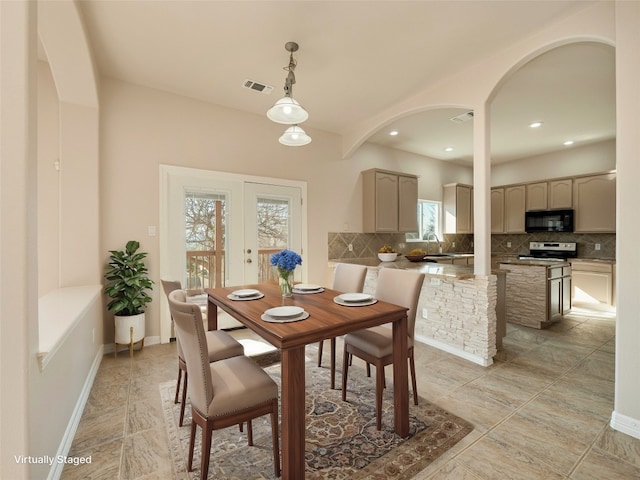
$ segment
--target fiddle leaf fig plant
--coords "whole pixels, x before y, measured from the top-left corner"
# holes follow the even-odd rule
[[[152,289],[153,282],[148,276],[148,271],[144,261],[147,256],[147,252],[138,252],[140,245],[138,241],[127,241],[125,250],[110,250],[110,258],[105,275],[107,283],[103,291],[112,299],[107,306],[108,310],[119,316],[131,316],[144,313],[146,305],[153,300],[146,291]]]

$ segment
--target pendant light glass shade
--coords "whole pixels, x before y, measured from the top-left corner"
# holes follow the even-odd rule
[[[296,100],[289,96],[284,96],[275,103],[267,112],[267,116],[271,121],[282,124],[296,124],[301,123],[308,119],[308,113]]]
[[[291,127],[287,128],[283,134],[279,139],[280,143],[287,146],[301,146],[309,144],[312,141],[311,137],[307,135],[305,131],[297,125],[292,125]]]

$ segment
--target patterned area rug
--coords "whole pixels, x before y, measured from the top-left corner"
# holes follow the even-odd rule
[[[329,390],[329,370],[308,362],[306,368],[306,478],[312,480],[366,480],[409,480],[474,429],[471,424],[420,397],[418,407],[410,400],[410,436],[406,439],[399,438],[393,431],[392,387],[385,390],[383,402],[383,424],[381,432],[375,428],[375,379],[366,377],[364,370],[354,365],[349,372],[347,402],[341,401],[341,390]],[[242,434],[236,426],[214,432],[208,479],[225,480],[254,480],[273,479],[272,445],[269,420],[267,416],[253,421],[254,447],[246,445],[246,432]],[[186,468],[191,420],[190,407],[187,403],[183,428],[178,426],[179,404],[173,404],[175,382],[168,382],[160,385],[162,404],[174,468],[174,479],[194,480],[199,478],[201,429],[197,429],[193,472],[187,472]],[[280,384],[280,364],[265,368],[267,372]]]

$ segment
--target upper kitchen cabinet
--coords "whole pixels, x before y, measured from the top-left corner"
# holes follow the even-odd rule
[[[363,230],[368,233],[383,232],[389,233],[404,232],[413,232],[417,230],[418,176],[376,169],[363,171]]]
[[[504,233],[504,187],[491,188],[491,233]]]
[[[504,188],[504,233],[525,233],[525,208],[526,190],[525,185],[517,185]]]
[[[473,191],[472,186],[454,183],[445,185],[443,187],[444,230],[445,234],[468,233],[473,233],[473,209],[472,196]]]
[[[524,224],[524,215],[525,207],[526,189],[524,185],[515,185],[510,187],[505,187],[504,192],[504,229],[505,233],[525,233]]]
[[[544,210],[563,209],[568,209],[572,208],[572,179],[555,180],[542,182],[530,183],[526,185],[526,211]]]
[[[531,183],[526,185],[526,211],[544,210],[548,209],[548,182],[539,182],[537,183]]]
[[[573,182],[572,178],[565,179],[553,180],[548,182],[548,209],[569,209],[573,208],[572,188]]]
[[[578,177],[573,180],[573,206],[575,211],[574,215],[574,231],[580,233],[603,232],[616,232],[616,174],[602,174],[592,176]]]

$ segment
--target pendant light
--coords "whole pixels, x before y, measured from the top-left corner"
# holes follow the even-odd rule
[[[283,68],[289,72],[285,80],[284,91],[284,96],[275,103],[267,112],[267,117],[274,122],[282,124],[296,125],[305,121],[308,117],[308,113],[293,97],[293,85],[296,81],[294,72],[297,64],[293,57],[293,53],[299,49],[298,43],[293,42],[287,42],[284,47],[290,54],[289,65]]]
[[[293,125],[286,129],[282,136],[279,138],[279,142],[284,145],[289,146],[301,146],[306,145],[311,142],[311,138],[302,128],[297,125]]]

